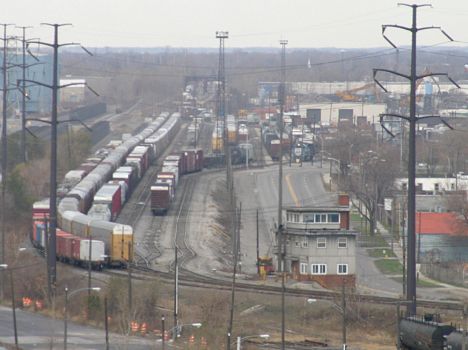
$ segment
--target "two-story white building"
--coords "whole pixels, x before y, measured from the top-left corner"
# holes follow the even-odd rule
[[[285,221],[284,231],[285,237],[285,268],[296,280],[309,280],[316,281],[327,287],[335,287],[340,285],[344,282],[348,285],[355,286],[356,264],[356,239],[358,232],[350,230],[350,208],[348,195],[340,194],[338,198],[338,205],[334,206],[300,207],[290,207],[284,209]]]

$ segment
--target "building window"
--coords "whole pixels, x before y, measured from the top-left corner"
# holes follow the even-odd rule
[[[319,275],[325,275],[327,272],[327,265],[325,264],[312,264],[311,267],[312,274]]]
[[[331,223],[339,223],[339,214],[337,213],[330,213],[332,214],[328,214],[328,222]]]
[[[303,222],[308,223],[339,223],[340,217],[339,218],[339,213],[310,213],[306,214],[303,214]]]
[[[326,242],[327,244],[326,238],[322,237],[318,237],[320,238],[317,238],[317,248],[326,248]]]
[[[340,275],[344,275],[348,274],[348,264],[338,264],[337,267],[337,274]]]
[[[308,248],[308,241],[306,238],[303,242],[302,240],[302,248]]]
[[[301,246],[299,241],[295,241],[295,247],[300,247]]]
[[[439,191],[440,189],[439,183],[435,183],[434,185],[434,189],[435,191]]]
[[[338,248],[347,248],[347,238],[345,237],[342,237],[338,238]]]
[[[300,263],[300,274],[307,274],[307,263]]]

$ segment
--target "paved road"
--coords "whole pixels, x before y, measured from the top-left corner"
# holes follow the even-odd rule
[[[256,273],[256,209],[259,208],[259,227],[260,255],[271,255],[274,242],[275,223],[277,222],[278,190],[278,166],[261,169],[239,171],[235,173],[235,183],[238,200],[242,202],[241,252],[242,256],[242,271],[248,273]],[[314,165],[308,163],[300,167],[298,165],[284,166],[283,189],[283,206],[301,206],[336,205],[336,195],[327,192],[323,185],[323,176],[327,180],[328,167],[319,168],[319,162]],[[358,247],[356,259],[357,267],[357,280],[358,288],[363,292],[397,297],[402,294],[402,284],[389,276],[384,275],[375,267],[373,258],[369,257],[365,248]],[[447,291],[441,291],[436,288],[418,288],[418,295],[430,299],[440,299]]]
[[[56,320],[34,313],[21,310],[17,310],[17,323],[19,347],[23,349],[63,349],[64,345],[63,330],[63,320]],[[96,328],[83,326],[68,322],[68,349],[105,349],[105,335],[104,331]],[[135,337],[130,337],[126,338],[122,336],[114,334],[110,334],[110,349],[158,349],[162,347],[154,339],[150,339]],[[12,317],[12,312],[10,308],[0,307],[0,342],[7,344],[14,344],[14,337]]]
[[[267,255],[271,256],[274,243],[275,224],[277,223],[278,211],[278,167],[274,166],[262,169],[246,170],[235,172],[235,186],[238,199],[242,204],[241,248],[242,262],[242,271],[248,273],[256,273],[256,210],[259,209],[259,230],[260,256]],[[336,198],[328,193],[323,186],[321,176],[323,170],[309,163],[302,166],[294,165],[290,168],[286,163],[283,169],[283,206],[297,206],[330,205],[335,204]]]

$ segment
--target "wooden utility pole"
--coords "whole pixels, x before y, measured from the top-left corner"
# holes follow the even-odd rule
[[[259,257],[260,257],[259,252],[259,212],[257,208],[256,213],[256,256],[257,270],[257,274],[261,273],[260,272]]]
[[[346,296],[345,285],[345,281],[343,278],[342,287],[342,338],[343,350],[346,350],[347,346],[346,344],[347,340],[346,318]]]

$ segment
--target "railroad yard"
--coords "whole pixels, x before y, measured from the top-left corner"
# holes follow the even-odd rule
[[[174,133],[170,143],[150,164],[119,213],[116,223],[133,228],[133,257],[130,268],[137,287],[140,279],[161,279],[168,287],[173,283],[176,266],[175,255],[177,251],[177,271],[181,298],[188,302],[187,292],[193,288],[217,293],[230,292],[233,258],[231,251],[233,242],[232,231],[237,227],[224,217],[230,210],[228,194],[225,190],[226,182],[226,171],[222,168],[210,168],[191,174],[180,176],[174,198],[168,210],[162,215],[154,215],[151,209],[151,194],[149,190],[163,166],[163,161],[169,154],[179,154],[187,149],[193,148],[195,140],[189,136],[189,121],[181,121],[180,126]],[[260,256],[273,256],[275,247],[275,219],[278,197],[278,167],[261,143],[257,141],[249,164],[243,162],[235,167],[234,175],[235,200],[241,204],[241,218],[236,240],[240,243],[236,288],[242,297],[248,293],[257,293],[278,296],[282,293],[278,280],[272,276],[263,279],[258,276],[255,232],[258,232],[258,247]],[[318,162],[307,162],[289,165],[286,158],[283,173],[283,180],[286,185],[283,197],[284,207],[325,206],[333,205],[335,194],[326,189],[328,170]],[[400,295],[401,285],[373,268],[364,248],[360,248],[356,259],[360,268],[357,274],[357,285],[352,294],[364,303],[393,305]],[[133,133],[141,132],[149,122],[137,105],[119,115],[108,114],[103,118],[109,122],[111,133],[94,147],[96,154],[107,144],[128,130],[127,118],[133,113],[143,126],[135,125]],[[297,298],[312,297],[332,303],[340,295],[335,291],[328,290],[316,282],[309,283],[288,279],[286,286],[286,293],[294,305]],[[459,307],[446,301],[458,298],[463,291],[438,287],[420,290],[420,305],[450,309]],[[212,143],[210,139],[214,123],[202,121],[198,127],[201,131],[196,140],[206,156],[210,154]],[[111,276],[123,276],[128,272],[105,268],[104,272],[93,272],[92,280],[103,284]],[[251,140],[259,141],[260,128],[251,125],[248,129]],[[294,349],[311,348],[299,341],[290,344]],[[314,338],[318,345],[327,343]],[[270,343],[269,348],[275,348],[274,343]]]
[[[417,10],[430,5],[400,4],[412,9],[412,27],[379,24],[383,38],[391,48],[365,48],[339,47],[313,48],[291,45],[282,36],[274,49],[267,42],[278,24],[303,26],[309,22],[325,33],[317,19],[302,19],[299,5],[292,24],[268,14],[273,9],[286,16],[289,10],[275,4],[242,13],[244,27],[240,32],[216,31],[205,43],[205,27],[224,4],[219,3],[200,14],[206,3],[177,6],[177,13],[158,11],[167,5],[148,2],[100,11],[98,2],[81,34],[91,33],[96,46],[88,49],[75,41],[62,42],[62,31],[70,24],[41,23],[53,31],[53,43],[26,38],[26,31],[37,32],[33,27],[21,27],[23,36],[9,37],[10,24],[3,24],[2,102],[0,236],[0,349],[50,349],[319,350],[468,350],[468,147],[466,141],[468,114],[466,41],[455,40],[440,27],[416,27]],[[119,10],[136,27],[112,34],[99,32],[94,16],[113,18]],[[416,34],[424,29],[436,29],[457,48],[446,48],[444,42],[426,46],[417,53]],[[412,31],[411,45],[400,50],[387,31],[387,27]],[[140,33],[141,41],[124,39],[135,35],[149,13],[159,35]],[[180,30],[177,41],[164,42],[168,27]],[[338,11],[354,12],[341,3],[331,17],[342,25]],[[396,13],[375,4],[384,17],[400,19]],[[60,10],[74,16],[82,12],[68,4]],[[107,47],[108,34],[123,41]],[[309,32],[311,27],[285,31],[289,34]],[[355,14],[349,33],[367,22],[356,22]],[[249,27],[252,13],[261,26]],[[42,13],[36,3],[31,12]],[[266,41],[252,40],[263,35]]]

